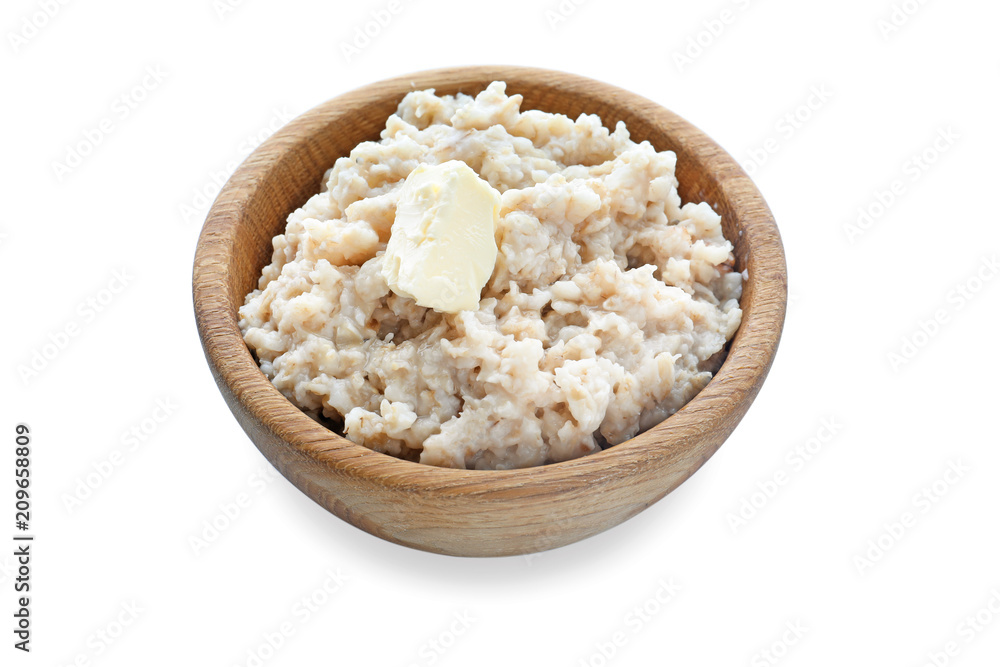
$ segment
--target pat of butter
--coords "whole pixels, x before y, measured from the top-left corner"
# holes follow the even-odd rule
[[[414,299],[418,305],[449,313],[477,309],[482,289],[492,274],[496,260],[497,248],[494,233],[500,209],[500,194],[462,161],[452,160],[439,165],[421,165],[411,172],[403,185],[385,254],[382,272],[390,289],[398,295]]]

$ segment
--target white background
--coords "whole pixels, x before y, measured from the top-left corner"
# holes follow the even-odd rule
[[[1000,250],[996,213],[999,7],[990,1],[908,2],[891,33],[892,1],[648,3],[600,0],[579,3],[550,3],[411,0],[350,60],[341,49],[389,0],[350,2],[246,0],[230,11],[211,0],[179,2],[70,2],[46,19],[35,0],[7,0],[2,9],[2,178],[0,262],[5,278],[1,540],[13,544],[13,425],[24,421],[33,428],[33,652],[13,650],[12,546],[0,549],[2,665],[97,665],[887,665],[995,665],[1000,651],[1000,561],[996,357],[998,278],[988,263]],[[207,191],[283,120],[354,87],[421,68],[484,63],[523,64],[571,71],[622,86],[678,111],[747,165],[776,215],[787,251],[792,301],[776,363],[755,405],[719,453],[683,486],[647,512],[593,539],[531,558],[456,559],[419,552],[378,540],[340,521],[274,474],[227,410],[205,364],[192,317],[189,276]],[[111,129],[68,173],[56,165],[101,127]],[[273,652],[264,642],[285,624],[292,634]],[[869,225],[849,233],[861,207],[875,212]],[[152,421],[158,399],[174,406],[161,424]],[[329,571],[344,580],[335,594],[322,591]],[[322,602],[306,615],[299,600],[313,595]],[[241,497],[245,506],[228,522],[223,512]],[[680,587],[666,603],[661,580]],[[807,445],[815,452],[806,463],[794,451]],[[205,522],[226,526],[213,537]]]

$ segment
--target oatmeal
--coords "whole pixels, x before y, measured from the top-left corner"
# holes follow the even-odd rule
[[[327,172],[322,190],[289,216],[285,232],[273,239],[274,256],[239,312],[240,327],[261,368],[277,389],[308,414],[336,422],[350,440],[375,450],[437,466],[488,469],[518,468],[571,459],[620,443],[672,415],[708,383],[740,321],[741,274],[733,270],[732,246],[722,235],[720,216],[706,203],[681,203],[674,173],[677,156],[631,140],[623,123],[610,132],[596,115],[567,116],[520,108],[521,96],[506,94],[504,82],[495,82],[477,96],[437,96],[431,89],[406,94],[377,142],[363,142]],[[384,263],[403,186],[409,174],[422,165],[438,165],[460,160],[500,194],[500,208],[495,220],[496,262],[478,297],[455,312],[442,312],[389,289]]]

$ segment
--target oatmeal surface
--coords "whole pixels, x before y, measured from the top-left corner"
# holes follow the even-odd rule
[[[674,174],[676,155],[631,140],[622,122],[611,132],[596,115],[567,116],[520,108],[521,96],[506,94],[504,82],[494,82],[477,96],[436,96],[433,90],[410,92],[388,119],[380,141],[362,143],[327,172],[322,190],[289,216],[285,232],[273,239],[273,258],[238,314],[241,329],[263,372],[284,395],[309,414],[340,423],[347,438],[372,449],[432,465],[484,469],[519,468],[575,458],[621,442],[672,415],[708,383],[740,321],[741,274],[733,270],[732,245],[723,237],[720,217],[707,203],[681,203]],[[419,165],[450,161],[462,160],[501,194],[495,266],[475,309],[443,314],[390,291],[383,274],[382,263],[403,181]]]

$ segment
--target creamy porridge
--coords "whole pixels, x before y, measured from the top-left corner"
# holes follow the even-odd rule
[[[674,153],[631,141],[622,122],[611,133],[594,114],[573,119],[536,110],[520,111],[521,96],[506,95],[504,82],[495,82],[477,96],[436,96],[432,90],[410,92],[388,119],[380,141],[362,143],[327,172],[322,190],[289,216],[285,232],[273,239],[273,258],[239,312],[240,327],[263,372],[284,395],[309,414],[336,422],[350,440],[375,450],[437,466],[488,469],[516,468],[572,459],[621,442],[670,416],[705,386],[720,363],[725,345],[740,325],[742,276],[733,270],[732,246],[722,235],[720,218],[707,203],[681,203],[677,190]],[[385,263],[399,204],[411,172],[452,161],[464,162],[500,199],[494,214],[495,265],[479,271],[485,282],[478,299],[451,299],[458,312],[420,306],[408,291],[388,285],[396,274]],[[438,254],[417,267],[429,275],[447,270]]]

